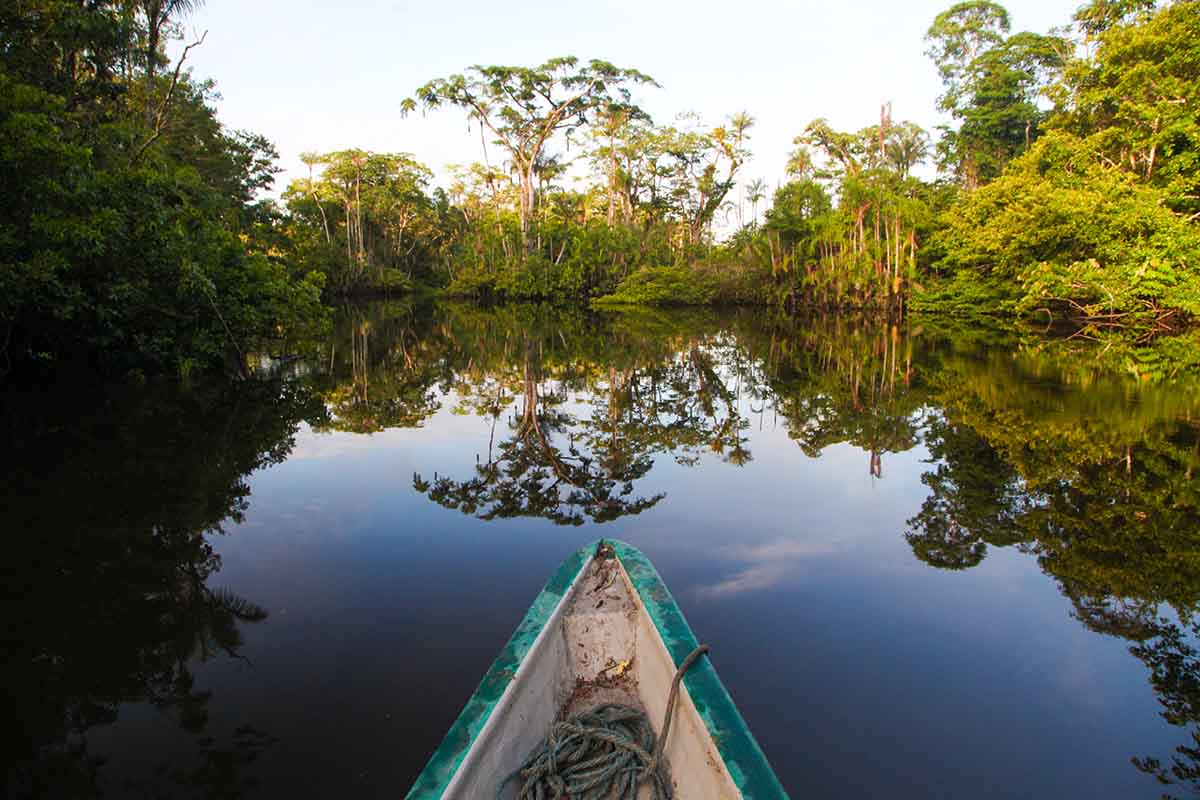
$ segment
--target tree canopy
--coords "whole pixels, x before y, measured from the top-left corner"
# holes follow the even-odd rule
[[[630,85],[657,85],[650,77],[632,69],[619,68],[605,61],[593,60],[583,63],[571,55],[551,59],[536,67],[500,66],[473,66],[466,73],[433,80],[417,89],[414,97],[405,100],[402,107],[411,111],[419,105],[431,110],[446,105],[459,107],[488,132],[512,159],[520,189],[520,225],[528,250],[530,225],[537,203],[535,170],[547,145],[561,132],[567,137],[593,120],[597,113],[612,115],[619,112],[628,119],[645,115],[632,101]]]
[[[1158,335],[1191,323],[1200,307],[1196,229],[1200,223],[1199,14],[1196,3],[1095,0],[1075,13],[1072,26],[1042,32],[1015,30],[1006,8],[989,0],[959,2],[934,17],[924,41],[944,88],[938,102],[952,124],[931,133],[883,103],[876,124],[844,131],[817,115],[800,132],[781,180],[748,174],[755,120],[748,110],[706,119],[686,111],[665,122],[650,119],[636,93],[658,86],[647,74],[603,60],[563,56],[530,66],[480,65],[425,83],[400,104],[406,113],[456,107],[479,133],[482,161],[448,167],[443,179],[415,153],[354,148],[303,155],[307,169],[274,198],[276,148],[263,135],[224,127],[213,110],[216,88],[185,68],[204,35],[186,41],[173,62],[163,46],[201,4],[192,0],[38,0],[0,9],[0,175],[17,190],[0,201],[0,369],[34,372],[77,364],[93,372],[246,372],[255,352],[288,352],[326,325],[333,297],[435,289],[463,299],[618,304],[748,304],[792,310],[809,307],[1031,316],[1100,331],[1122,327]]]

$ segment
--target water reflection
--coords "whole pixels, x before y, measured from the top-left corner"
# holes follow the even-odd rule
[[[286,367],[291,379],[175,388],[142,384],[104,392],[4,395],[6,560],[0,569],[8,612],[0,674],[18,723],[3,732],[7,795],[237,796],[253,788],[257,762],[285,733],[240,717],[235,726],[211,723],[223,687],[201,688],[195,675],[206,660],[241,663],[246,637],[282,621],[255,601],[268,587],[250,580],[236,593],[221,581],[220,537],[250,517],[250,474],[287,461],[298,438],[315,453],[323,441],[343,445],[340,466],[354,465],[355,497],[314,458],[302,488],[274,497],[276,518],[321,513],[320,522],[270,538],[271,557],[310,545],[333,519],[345,530],[313,560],[288,563],[330,595],[371,578],[368,558],[332,569],[333,551],[354,551],[354,515],[378,514],[379,585],[400,586],[391,604],[332,605],[346,612],[416,619],[410,635],[436,637],[447,592],[495,593],[459,578],[483,573],[469,558],[501,558],[514,541],[496,541],[487,552],[450,542],[444,562],[420,559],[439,542],[407,537],[395,520],[437,512],[465,527],[514,518],[620,531],[631,516],[683,522],[682,549],[701,549],[686,525],[717,511],[735,519],[752,488],[776,495],[781,516],[795,512],[796,476],[782,471],[779,448],[829,469],[823,492],[856,474],[876,487],[907,472],[924,490],[890,529],[867,533],[889,540],[924,579],[953,574],[967,587],[1008,551],[1037,564],[1088,631],[1124,642],[1156,693],[1165,723],[1182,728],[1177,752],[1129,752],[1134,767],[1172,790],[1200,789],[1200,519],[1195,472],[1200,459],[1200,405],[1196,372],[1172,367],[1172,353],[1192,352],[1176,341],[1124,353],[973,327],[852,317],[772,318],[757,311],[596,314],[532,306],[496,308],[392,302],[344,309],[318,360]],[[695,595],[710,604],[772,597],[753,613],[784,613],[786,581],[851,559],[834,536],[792,536],[789,519],[764,519],[778,527],[721,539]],[[134,707],[150,707],[190,739],[187,753],[114,783],[88,741]],[[370,631],[370,649],[345,652],[389,674],[371,686],[381,691],[415,654],[379,658],[380,634]],[[427,452],[391,434],[420,428],[453,444]],[[331,613],[318,628],[299,624],[275,642],[318,636],[348,620]],[[838,605],[873,601],[834,593],[814,597],[832,620]],[[840,498],[828,500],[827,516],[836,527],[856,511]],[[712,496],[696,509],[681,508],[680,494],[693,484]],[[363,743],[347,742],[343,760],[356,761]],[[390,762],[394,743],[378,738]],[[530,524],[517,535],[542,535]]]
[[[955,569],[977,566],[990,547],[1014,546],[1032,554],[1072,604],[1075,616],[1092,631],[1129,641],[1129,651],[1147,665],[1167,723],[1188,728],[1193,745],[1181,745],[1166,765],[1157,757],[1134,757],[1134,765],[1164,781],[1200,790],[1200,665],[1195,648],[1200,592],[1200,500],[1193,476],[1197,465],[1200,428],[1192,385],[1153,387],[1136,393],[1136,404],[1114,401],[1114,394],[1128,389],[1119,382],[1091,382],[1066,392],[1061,383],[1025,382],[1029,389],[1018,398],[993,389],[1014,367],[1014,361],[986,364],[975,376],[956,366],[956,395],[941,399],[942,408],[930,422],[926,436],[935,467],[922,478],[932,491],[905,534],[916,556],[932,566]]]
[[[759,313],[654,313],[608,316],[532,307],[494,309],[444,306],[428,317],[408,306],[360,312],[342,327],[343,340],[329,351],[333,371],[325,393],[335,430],[370,431],[421,424],[442,407],[490,420],[488,440],[479,442],[476,460],[454,475],[416,473],[412,486],[436,503],[483,520],[533,515],[567,525],[610,521],[655,507],[667,496],[655,487],[654,466],[665,458],[696,468],[708,454],[711,469],[732,469],[753,461],[746,431],[769,417],[812,459],[843,442],[863,451],[869,476],[883,478],[887,455],[925,449],[927,499],[902,533],[916,558],[934,568],[961,571],[981,564],[991,548],[1013,548],[1034,556],[1090,630],[1129,641],[1129,652],[1145,663],[1169,724],[1188,727],[1192,741],[1167,759],[1134,754],[1133,764],[1163,781],[1200,789],[1200,658],[1195,647],[1200,603],[1200,521],[1195,480],[1200,428],[1195,375],[1168,375],[1160,357],[1139,352],[1130,364],[1154,364],[1138,381],[1114,372],[1101,353],[990,330],[898,325],[859,318],[763,319]],[[768,587],[807,559],[827,553],[830,545],[784,540],[731,548],[726,555],[739,569],[702,591],[714,597]]]
[[[227,737],[208,731],[211,692],[196,688],[194,666],[212,658],[240,658],[243,627],[266,620],[269,611],[215,581],[221,565],[211,537],[242,518],[248,503],[247,475],[287,457],[300,419],[324,417],[322,405],[300,386],[262,383],[191,388],[139,385],[102,391],[4,396],[4,480],[0,492],[5,521],[5,556],[0,576],[6,611],[0,660],[7,724],[1,727],[5,797],[80,797],[116,791],[104,775],[105,755],[90,752],[89,733],[116,722],[127,704],[148,704],[194,739],[193,756],[123,780],[121,792],[149,796],[235,796],[247,786],[245,771],[274,739],[246,723]]]
[[[458,378],[458,412],[486,415],[493,421],[485,458],[475,465],[473,476],[465,479],[414,476],[414,486],[439,504],[487,519],[520,516],[540,516],[560,524],[580,525],[586,520],[601,523],[648,510],[664,498],[663,492],[639,496],[634,485],[651,471],[656,454],[670,454],[680,463],[695,464],[699,449],[721,454],[726,461],[740,466],[752,458],[742,433],[749,424],[737,408],[736,395],[716,371],[716,359],[704,336],[695,336],[658,348],[623,348],[624,336],[611,340],[612,356],[567,352],[560,346],[567,340],[549,326],[524,323],[513,335],[502,338],[501,363],[514,365],[491,371],[481,367],[495,358],[485,354]],[[498,438],[495,426],[510,408]]]

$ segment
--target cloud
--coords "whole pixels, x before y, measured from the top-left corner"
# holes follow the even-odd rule
[[[785,539],[781,539],[756,545],[738,545],[721,549],[721,555],[726,559],[743,563],[747,565],[729,577],[711,586],[699,588],[698,595],[702,598],[712,598],[763,590],[775,585],[787,578],[795,575],[805,567],[805,562],[818,558],[831,555],[835,552],[834,546],[827,542],[809,542]]]

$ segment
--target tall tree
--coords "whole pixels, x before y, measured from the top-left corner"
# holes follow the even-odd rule
[[[227,130],[215,116],[211,84],[195,81],[177,67],[166,87],[160,77],[149,129],[137,91],[142,85],[141,55],[147,29],[135,0],[25,0],[0,4],[0,182],[11,190],[0,196],[0,372],[66,368],[67,363],[98,371],[183,371],[212,367],[244,371],[247,347],[281,339],[291,323],[320,318],[319,284],[295,278],[264,246],[262,222],[269,213],[255,198],[273,179],[274,148],[262,136]],[[147,18],[160,36],[168,21],[197,3],[149,4]]]
[[[1095,37],[1117,25],[1123,25],[1138,20],[1145,20],[1153,11],[1157,4],[1156,0],[1093,0],[1077,10],[1074,19],[1086,36]]]
[[[957,106],[959,95],[964,92],[977,58],[984,52],[1001,43],[1009,31],[1011,23],[1007,10],[1002,6],[988,0],[968,0],[956,4],[937,15],[925,36],[930,48],[925,52],[936,64],[947,91],[938,100],[943,110],[950,110]]]
[[[910,122],[903,122],[890,127],[890,139],[885,145],[887,159],[899,174],[901,178],[907,178],[914,167],[926,160],[929,148],[929,134],[917,124]]]
[[[433,80],[417,89],[414,97],[406,99],[401,106],[407,112],[421,106],[432,109],[447,105],[459,107],[486,129],[508,153],[520,187],[520,225],[527,253],[532,247],[531,225],[537,204],[537,166],[547,145],[561,132],[568,136],[591,121],[600,109],[610,115],[617,109],[640,111],[632,101],[630,85],[657,85],[650,77],[632,69],[623,69],[604,61],[592,60],[583,65],[576,57],[552,58],[537,67],[497,66],[472,66],[466,73]]]
[[[665,164],[681,214],[687,222],[689,242],[700,243],[710,231],[714,216],[736,184],[736,176],[750,155],[748,147],[749,133],[755,121],[746,111],[732,114],[726,122],[707,131],[679,131],[671,127],[662,131],[667,140],[665,150],[668,158]]]
[[[957,4],[936,17],[925,37],[930,46],[926,53],[935,61],[946,89],[939,99],[939,107],[960,122],[956,130],[947,129],[940,145],[942,167],[956,174],[970,190],[998,176],[1007,163],[1026,149],[1036,137],[1047,114],[1038,104],[1039,97],[1062,67],[1071,47],[1058,36],[1021,32],[1008,37],[1010,23],[1007,11],[998,4],[981,0]]]
[[[336,291],[349,292],[395,288],[397,281],[407,282],[396,270],[413,270],[429,255],[424,248],[433,244],[431,200],[424,191],[432,173],[407,153],[378,153],[354,149],[317,155],[308,153],[301,156],[310,167],[309,177],[294,180],[283,195],[294,221],[294,260],[328,274],[329,284]],[[342,225],[327,215],[325,205],[342,206]],[[323,167],[319,178],[314,178],[310,171],[315,164]],[[335,255],[334,241],[342,254]],[[323,239],[324,245],[311,246]]]

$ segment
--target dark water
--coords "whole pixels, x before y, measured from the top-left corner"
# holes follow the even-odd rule
[[[1200,517],[1195,474],[1200,413],[1194,382],[1146,359],[1126,364],[1094,349],[930,322],[894,327],[849,317],[775,321],[754,313],[671,313],[600,317],[535,309],[418,308],[401,304],[346,311],[318,361],[276,365],[276,377],[235,386],[128,385],[103,391],[5,394],[3,404],[3,684],[9,716],[0,750],[8,797],[401,797],[548,575],[570,551],[603,534],[643,548],[662,574],[792,797],[1152,797],[1189,794],[1200,767],[1200,669],[1194,614],[1200,599]]]

